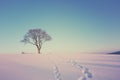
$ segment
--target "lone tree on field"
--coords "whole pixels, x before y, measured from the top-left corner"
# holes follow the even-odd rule
[[[40,54],[40,51],[43,43],[47,41],[51,40],[51,36],[49,35],[44,31],[40,29],[30,29],[25,35],[23,40],[21,40],[21,42],[28,43],[36,46],[38,51],[38,54]]]

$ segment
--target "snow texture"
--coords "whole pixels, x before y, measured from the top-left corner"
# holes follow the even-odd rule
[[[106,55],[100,54],[102,55],[92,54],[64,54],[60,55],[56,54],[44,54],[40,55],[36,54],[1,54],[0,57],[0,80],[120,80],[119,73],[120,75],[120,56],[116,55]]]

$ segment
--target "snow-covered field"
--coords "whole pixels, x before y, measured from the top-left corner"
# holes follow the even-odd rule
[[[54,54],[40,54],[42,55],[36,54],[1,54],[0,57],[0,80],[120,80],[120,55],[116,55],[98,54],[66,54],[62,55]]]

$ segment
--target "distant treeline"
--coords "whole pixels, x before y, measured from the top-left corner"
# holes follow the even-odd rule
[[[115,51],[117,52],[107,53],[110,54],[115,54],[120,55],[120,51]]]

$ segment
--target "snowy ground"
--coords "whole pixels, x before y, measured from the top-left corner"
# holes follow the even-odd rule
[[[88,54],[68,54],[64,55],[46,54],[38,55],[40,54],[1,54],[0,57],[0,80],[120,80],[120,55],[114,55]]]

